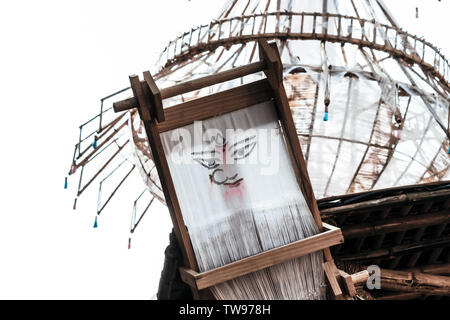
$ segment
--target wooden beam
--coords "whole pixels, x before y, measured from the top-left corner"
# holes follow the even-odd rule
[[[267,69],[265,71],[268,81],[272,87],[275,98],[277,110],[279,115],[286,140],[287,148],[291,159],[298,184],[304,196],[316,223],[320,231],[322,231],[322,221],[308,172],[306,163],[304,158],[299,139],[293,119],[283,82],[282,69],[282,63],[275,43],[268,44],[264,41],[258,41],[259,47],[260,57],[266,60]],[[333,259],[329,248],[323,249],[325,261],[332,261]]]
[[[340,229],[329,225],[323,224],[327,231],[292,243],[257,254],[205,272],[199,273],[192,270],[180,269],[183,281],[190,285],[195,283],[195,287],[199,290],[210,287],[247,274],[306,255],[343,242],[343,238]]]
[[[325,273],[326,279],[329,285],[332,294],[334,299],[339,300],[343,299],[343,294],[336,277],[336,268],[333,262],[334,261],[325,261],[323,264],[323,268]]]
[[[281,85],[283,80],[282,71],[282,65],[281,61],[278,56],[278,49],[273,50],[273,48],[264,40],[258,40],[259,54],[261,60],[266,62],[266,68],[264,71],[273,89],[275,90],[279,89],[280,83]]]
[[[308,173],[300,143],[293,120],[285,90],[282,80],[280,77],[281,69],[281,61],[276,49],[260,41],[260,54],[264,59],[268,59],[266,74],[268,80],[272,87],[275,97],[277,109],[283,128],[291,158],[299,186],[303,193],[317,225],[321,230],[322,226],[322,222]]]
[[[208,96],[193,100],[165,109],[165,121],[158,124],[158,131],[164,132],[188,125],[196,121],[204,120],[216,116],[238,110],[260,103],[270,100],[273,94],[270,86],[267,80],[263,79],[258,81],[235,88],[227,90]]]
[[[450,263],[446,263],[442,264],[426,265],[410,269],[407,270],[411,272],[427,273],[437,275],[450,275]]]
[[[238,78],[252,74],[262,71],[266,68],[265,61],[258,61],[250,64],[238,67],[211,75],[185,82],[171,87],[165,88],[161,90],[161,98],[165,99],[189,92],[220,83]]]
[[[377,221],[373,223],[365,223],[347,227],[342,230],[345,239],[349,239],[364,236],[364,237],[407,230],[419,228],[421,232],[414,241],[419,241],[423,231],[426,226],[436,225],[450,222],[450,212],[446,211],[436,213],[416,215],[402,218],[397,218]]]
[[[366,270],[362,270],[364,271],[361,271],[351,275],[352,281],[354,285],[357,285],[365,283],[368,279],[370,275],[368,271]]]
[[[380,209],[386,206],[399,206],[403,204],[408,205],[418,202],[422,201],[426,201],[432,198],[443,198],[450,197],[450,189],[442,189],[444,190],[431,191],[415,192],[411,193],[392,196],[384,197],[380,199],[375,199],[342,206],[335,207],[324,209],[320,212],[323,218],[332,217],[337,214],[353,214],[366,213],[368,208],[378,207],[376,209]]]
[[[352,254],[337,255],[337,260],[342,261],[368,261],[379,258],[386,259],[394,257],[401,256],[417,252],[417,251],[433,249],[433,248],[444,247],[450,244],[450,236],[444,236],[436,239],[426,240],[398,245],[393,247]]]
[[[154,80],[149,71],[143,72],[143,76],[146,84],[150,90],[151,95],[150,96],[152,107],[151,112],[152,110],[152,116],[157,118],[158,122],[162,122],[165,120],[163,107],[161,93]]]
[[[416,272],[381,269],[381,288],[387,290],[394,291],[411,292],[423,294],[429,294],[450,295],[450,277],[434,275]]]
[[[138,105],[137,99],[135,97],[132,97],[119,101],[113,103],[113,109],[116,113],[119,112],[125,111],[134,108],[136,108]]]
[[[379,297],[376,298],[376,300],[413,300],[418,299],[422,297],[422,294],[418,293],[411,292],[408,292],[404,293],[399,293],[386,295]]]
[[[157,125],[156,119],[151,117],[150,112],[149,89],[147,86],[143,86],[139,80],[138,76],[130,76],[130,81],[134,96],[136,97],[139,105],[139,109],[144,119],[151,119],[151,120],[143,120],[150,147],[152,151],[153,159],[161,181],[161,185],[173,224],[175,233],[179,241],[185,265],[194,270],[197,270],[197,264],[187,230],[183,218],[176,194],[173,182],[165,155]]]
[[[346,289],[347,293],[349,297],[353,297],[356,295],[356,291],[354,282],[353,281],[353,277],[342,270],[339,270],[339,274],[342,280],[343,284]]]

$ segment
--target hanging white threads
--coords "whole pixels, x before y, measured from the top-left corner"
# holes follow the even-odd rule
[[[275,133],[280,131],[275,108],[272,102],[268,102],[203,121],[201,128],[205,131],[215,129],[214,134],[209,135],[205,134],[202,141],[191,141],[190,137],[194,137],[194,124],[161,134],[162,141],[184,220],[188,230],[195,255],[200,271],[207,271],[264,251],[317,234],[318,230],[312,215],[297,183],[292,165],[282,136]],[[325,299],[325,287],[321,252],[318,252],[231,280],[213,287],[211,292],[219,299]],[[260,161],[255,164],[245,162],[232,164],[220,163],[220,159],[226,156],[222,153],[232,156],[246,157],[249,161],[252,156],[258,155]],[[228,140],[227,129],[241,129],[244,133],[235,135],[234,139]],[[264,132],[273,132],[273,135],[265,135]],[[248,134],[248,129],[253,129],[252,134]],[[225,141],[215,137],[226,137]],[[262,174],[264,168],[266,173]]]

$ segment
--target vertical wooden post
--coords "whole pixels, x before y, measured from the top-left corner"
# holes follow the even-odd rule
[[[138,107],[139,108],[152,152],[154,162],[160,177],[165,177],[165,179],[160,179],[163,191],[173,224],[175,233],[179,241],[185,264],[194,270],[198,270],[196,261],[188,233],[183,219],[168,165],[157,126],[156,117],[152,117],[152,109],[152,105],[150,100],[151,92],[148,86],[141,83],[138,76],[130,76],[130,80],[132,91],[138,102]]]
[[[293,162],[293,166],[299,186],[303,194],[306,199],[315,221],[320,231],[324,230],[319,211],[310,180],[298,137],[292,117],[287,97],[284,89],[281,59],[275,43],[268,44],[265,40],[259,40],[259,48],[260,60],[265,59],[267,67],[265,73],[271,85],[275,95],[277,108],[282,122],[287,142],[289,145],[288,150],[291,149],[292,151],[291,157]],[[326,273],[333,294],[337,299],[342,297],[342,292],[336,282],[336,274],[334,271],[331,279],[329,273]],[[329,248],[323,250],[325,260],[327,264],[327,268],[332,268],[335,272],[337,269],[335,265]]]

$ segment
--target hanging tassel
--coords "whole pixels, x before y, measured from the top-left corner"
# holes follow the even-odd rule
[[[94,136],[93,148],[96,149],[97,147],[97,138],[98,137]]]
[[[449,145],[448,154],[450,154],[450,147]]]
[[[325,99],[324,103],[325,105],[325,113],[323,119],[323,121],[328,121],[328,114],[330,101],[329,99]]]
[[[76,210],[77,200],[77,198],[74,199],[73,210]]]
[[[66,176],[65,178],[64,189],[67,189],[68,187],[68,180]]]
[[[131,238],[129,238],[128,245],[128,249],[132,248],[131,247]]]
[[[97,228],[98,226],[97,221],[97,217],[96,215],[94,223],[93,228]]]

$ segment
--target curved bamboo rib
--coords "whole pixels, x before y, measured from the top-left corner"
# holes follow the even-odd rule
[[[348,43],[385,52],[393,56],[401,58],[407,62],[417,64],[429,72],[432,76],[437,78],[441,84],[450,89],[448,81],[450,68],[448,61],[442,53],[434,46],[423,39],[392,26],[377,23],[373,21],[350,16],[326,13],[313,13],[271,12],[217,20],[208,25],[203,25],[184,33],[168,44],[164,51],[166,55],[165,61],[160,61],[160,66],[166,68],[187,60],[197,53],[207,50],[212,51],[221,46],[229,46],[235,43],[242,43],[254,41],[260,38],[278,38],[306,40],[320,40],[332,42]],[[278,28],[271,32],[266,32],[265,27],[262,31],[254,26],[261,21],[266,21],[271,15],[284,20],[289,27],[284,29]],[[326,21],[332,18],[337,24],[337,28],[327,28],[324,24],[316,21]],[[314,22],[309,31],[304,25],[305,19],[310,19]],[[299,28],[291,29],[292,23],[295,18]],[[234,24],[242,26],[231,32],[230,26]],[[208,37],[192,36],[205,33],[211,35]],[[227,36],[222,37],[223,30],[230,30]],[[343,30],[343,25],[350,26],[347,30]]]

